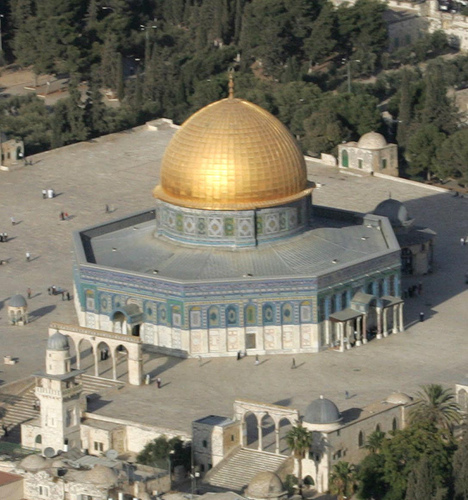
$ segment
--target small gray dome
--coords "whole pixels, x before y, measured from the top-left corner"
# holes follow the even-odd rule
[[[304,422],[314,424],[330,424],[338,422],[341,420],[341,415],[336,405],[332,401],[322,397],[311,402],[305,411]]]
[[[404,393],[403,393],[395,392],[397,393],[393,393],[387,397],[386,402],[392,404],[399,405],[403,405],[411,403],[413,400],[410,396]]]
[[[358,143],[358,147],[366,149],[371,149],[375,150],[384,148],[388,145],[386,140],[383,135],[375,132],[370,132],[365,134],[359,139]]]
[[[27,302],[24,296],[20,295],[21,294],[17,294],[13,296],[12,296],[8,303],[9,306],[14,307],[25,307],[27,306]]]
[[[401,226],[408,225],[410,219],[406,208],[402,202],[390,198],[378,204],[373,213],[376,215],[387,217],[392,225],[393,226]]]
[[[247,497],[255,499],[261,499],[278,498],[286,494],[286,492],[280,479],[277,475],[271,472],[266,471],[257,473],[250,482],[246,491]]]
[[[53,335],[49,337],[47,344],[47,350],[63,351],[69,349],[69,346],[68,337],[58,331],[53,334]]]
[[[114,470],[108,467],[101,465],[95,465],[92,469],[83,473],[84,479],[89,482],[95,485],[99,485],[112,486],[117,483],[118,476]]]

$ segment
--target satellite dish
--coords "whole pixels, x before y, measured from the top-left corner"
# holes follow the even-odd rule
[[[51,447],[48,447],[44,449],[43,454],[46,458],[53,458],[56,454],[55,450]]]
[[[113,460],[114,460],[118,457],[118,453],[117,451],[113,449],[109,449],[105,454],[106,458]]]

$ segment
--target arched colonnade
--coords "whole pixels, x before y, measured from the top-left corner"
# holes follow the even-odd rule
[[[132,385],[141,385],[143,376],[142,345],[140,338],[123,334],[109,332],[59,323],[52,323],[49,328],[49,336],[58,331],[70,338],[76,354],[76,368],[81,369],[82,362],[80,349],[83,343],[89,343],[93,355],[95,376],[99,378],[99,362],[104,345],[107,351],[111,359],[113,380],[117,380],[117,357],[120,350],[124,349],[127,353],[128,382]]]
[[[234,411],[235,417],[241,424],[241,430],[240,443],[241,447],[248,447],[252,444],[256,445],[256,450],[270,452],[276,454],[286,454],[282,442],[285,438],[285,434],[282,430],[291,428],[296,424],[299,419],[299,414],[297,410],[282,406],[270,404],[264,404],[247,400],[236,400],[234,404]],[[252,429],[257,439],[252,441],[251,436],[249,436],[249,422],[256,424],[256,429]],[[273,437],[267,435],[274,432]],[[266,443],[267,438],[271,441]]]

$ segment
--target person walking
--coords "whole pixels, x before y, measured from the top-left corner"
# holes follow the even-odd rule
[[[47,198],[47,191],[46,189],[42,189],[42,198],[45,199]]]
[[[255,358],[255,366],[258,366],[260,362],[259,363],[259,358],[258,353]]]
[[[292,358],[292,360],[291,369],[295,369],[296,367],[296,363],[295,358]]]
[[[13,216],[11,217],[10,218],[12,225],[13,226],[15,226],[16,222],[15,218]]]
[[[157,380],[156,379],[158,389],[162,388],[161,387],[161,378],[158,377]]]
[[[62,212],[64,211],[60,212],[60,220],[62,220],[62,222],[65,218],[64,212]]]
[[[70,301],[71,300],[71,296],[69,292],[67,291],[66,293],[67,301]]]
[[[423,322],[424,320],[424,316],[425,316],[424,312],[420,312],[419,314],[420,322]]]
[[[30,262],[31,256],[30,252],[26,252],[26,261],[29,262]]]
[[[466,242],[464,237],[461,237],[460,242],[462,247],[463,246],[464,246]]]
[[[238,362],[241,358],[241,353],[240,349],[237,353],[237,360]]]
[[[346,389],[345,394],[345,399],[349,399],[349,393]]]
[[[27,290],[27,295],[28,299],[30,299],[32,294],[31,288],[28,287]]]

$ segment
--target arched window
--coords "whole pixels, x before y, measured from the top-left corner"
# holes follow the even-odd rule
[[[341,295],[341,308],[343,309],[347,308],[348,304],[348,296],[347,291],[343,291]]]
[[[377,424],[376,427],[376,432],[381,432],[381,428],[380,424]]]
[[[257,319],[257,314],[256,307],[252,305],[250,305],[245,308],[245,324],[249,326],[252,326],[256,325]]]
[[[36,436],[35,439],[35,443],[38,444],[42,444],[42,437],[40,434]]]
[[[395,431],[398,429],[398,423],[396,418],[394,418],[392,422],[392,430]]]
[[[167,324],[167,308],[165,304],[160,304],[158,310],[158,317],[160,324]]]
[[[238,321],[238,317],[237,310],[234,306],[231,305],[226,308],[226,322],[228,326],[233,326],[237,325]]]
[[[292,324],[293,322],[293,308],[291,304],[287,303],[282,306],[282,324]]]
[[[214,306],[213,306],[209,308],[208,313],[208,325],[210,328],[219,327],[220,320],[219,319],[219,312],[218,307]]]
[[[362,431],[359,432],[358,441],[358,445],[360,448],[364,446],[364,435]]]
[[[347,150],[343,150],[342,153],[342,166],[345,167],[349,167],[349,158]]]
[[[274,310],[272,305],[270,304],[265,304],[263,307],[263,323],[267,325],[269,325],[273,324],[275,319],[274,316]]]

